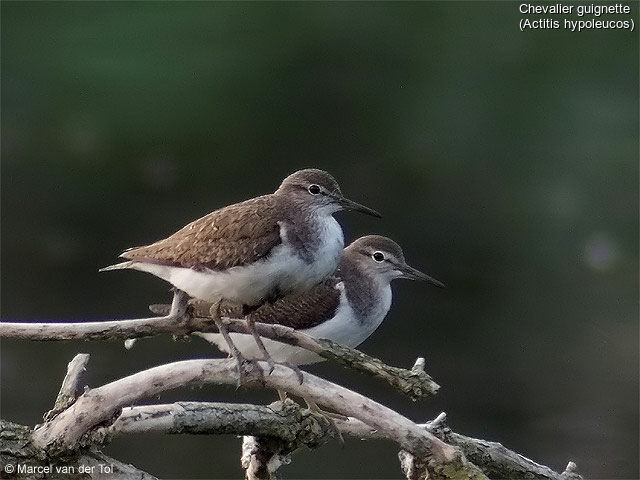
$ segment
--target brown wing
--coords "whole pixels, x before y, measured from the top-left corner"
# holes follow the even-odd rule
[[[339,307],[341,290],[336,287],[340,280],[336,277],[331,277],[306,292],[289,294],[271,303],[265,303],[250,313],[249,317],[257,322],[271,324],[279,324],[298,329],[306,329],[317,325],[333,317]]]
[[[342,280],[337,277],[330,277],[306,292],[290,294],[280,298],[272,303],[266,302],[254,309],[247,315],[243,305],[225,300],[220,304],[220,313],[222,317],[241,318],[247,316],[257,322],[271,324],[279,324],[298,329],[305,329],[310,328],[330,319],[335,315],[340,303],[341,290],[336,285]],[[192,298],[189,303],[193,315],[203,317],[209,316],[212,303]],[[170,305],[162,305],[163,309],[159,310],[154,306],[153,312],[159,314],[168,314]]]
[[[199,269],[225,270],[231,267],[252,263],[267,256],[273,248],[281,243],[280,228],[275,219],[279,218],[278,200],[271,195],[267,195],[222,208],[190,223],[169,237],[149,245],[130,249],[123,253],[121,257],[135,261]]]

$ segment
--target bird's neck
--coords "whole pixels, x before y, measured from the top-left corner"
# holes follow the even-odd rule
[[[286,218],[286,228],[288,241],[296,245],[300,256],[309,263],[321,262],[327,264],[327,275],[334,271],[342,254],[344,246],[344,239],[341,227],[329,211],[310,207],[309,204],[295,199],[285,199],[283,206],[284,218]]]
[[[391,290],[390,283],[386,280],[380,277],[368,275],[364,268],[357,263],[351,260],[344,255],[338,269],[338,275],[345,285],[345,294],[353,311],[361,323],[369,323],[373,322],[379,324],[384,318],[390,307],[391,303]]]

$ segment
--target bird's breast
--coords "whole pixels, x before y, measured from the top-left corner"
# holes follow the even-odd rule
[[[281,284],[281,292],[287,292],[305,290],[315,285],[333,273],[339,263],[344,247],[344,239],[342,230],[338,222],[331,216],[309,222],[310,226],[309,231],[300,231],[286,226],[280,227],[284,242],[291,250],[293,260],[290,262],[288,271]]]

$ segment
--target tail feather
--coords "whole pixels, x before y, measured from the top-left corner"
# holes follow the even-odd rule
[[[109,266],[102,268],[97,271],[101,272],[115,270],[132,268],[132,267],[135,262],[131,261],[127,261],[125,262],[124,262]]]

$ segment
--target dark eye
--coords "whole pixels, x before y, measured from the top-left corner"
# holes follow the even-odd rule
[[[373,253],[372,258],[377,262],[382,262],[385,258],[383,253],[378,251]]]
[[[313,184],[308,187],[309,194],[310,192],[312,195],[316,195],[320,193],[321,191],[320,187],[317,185],[315,184]]]

